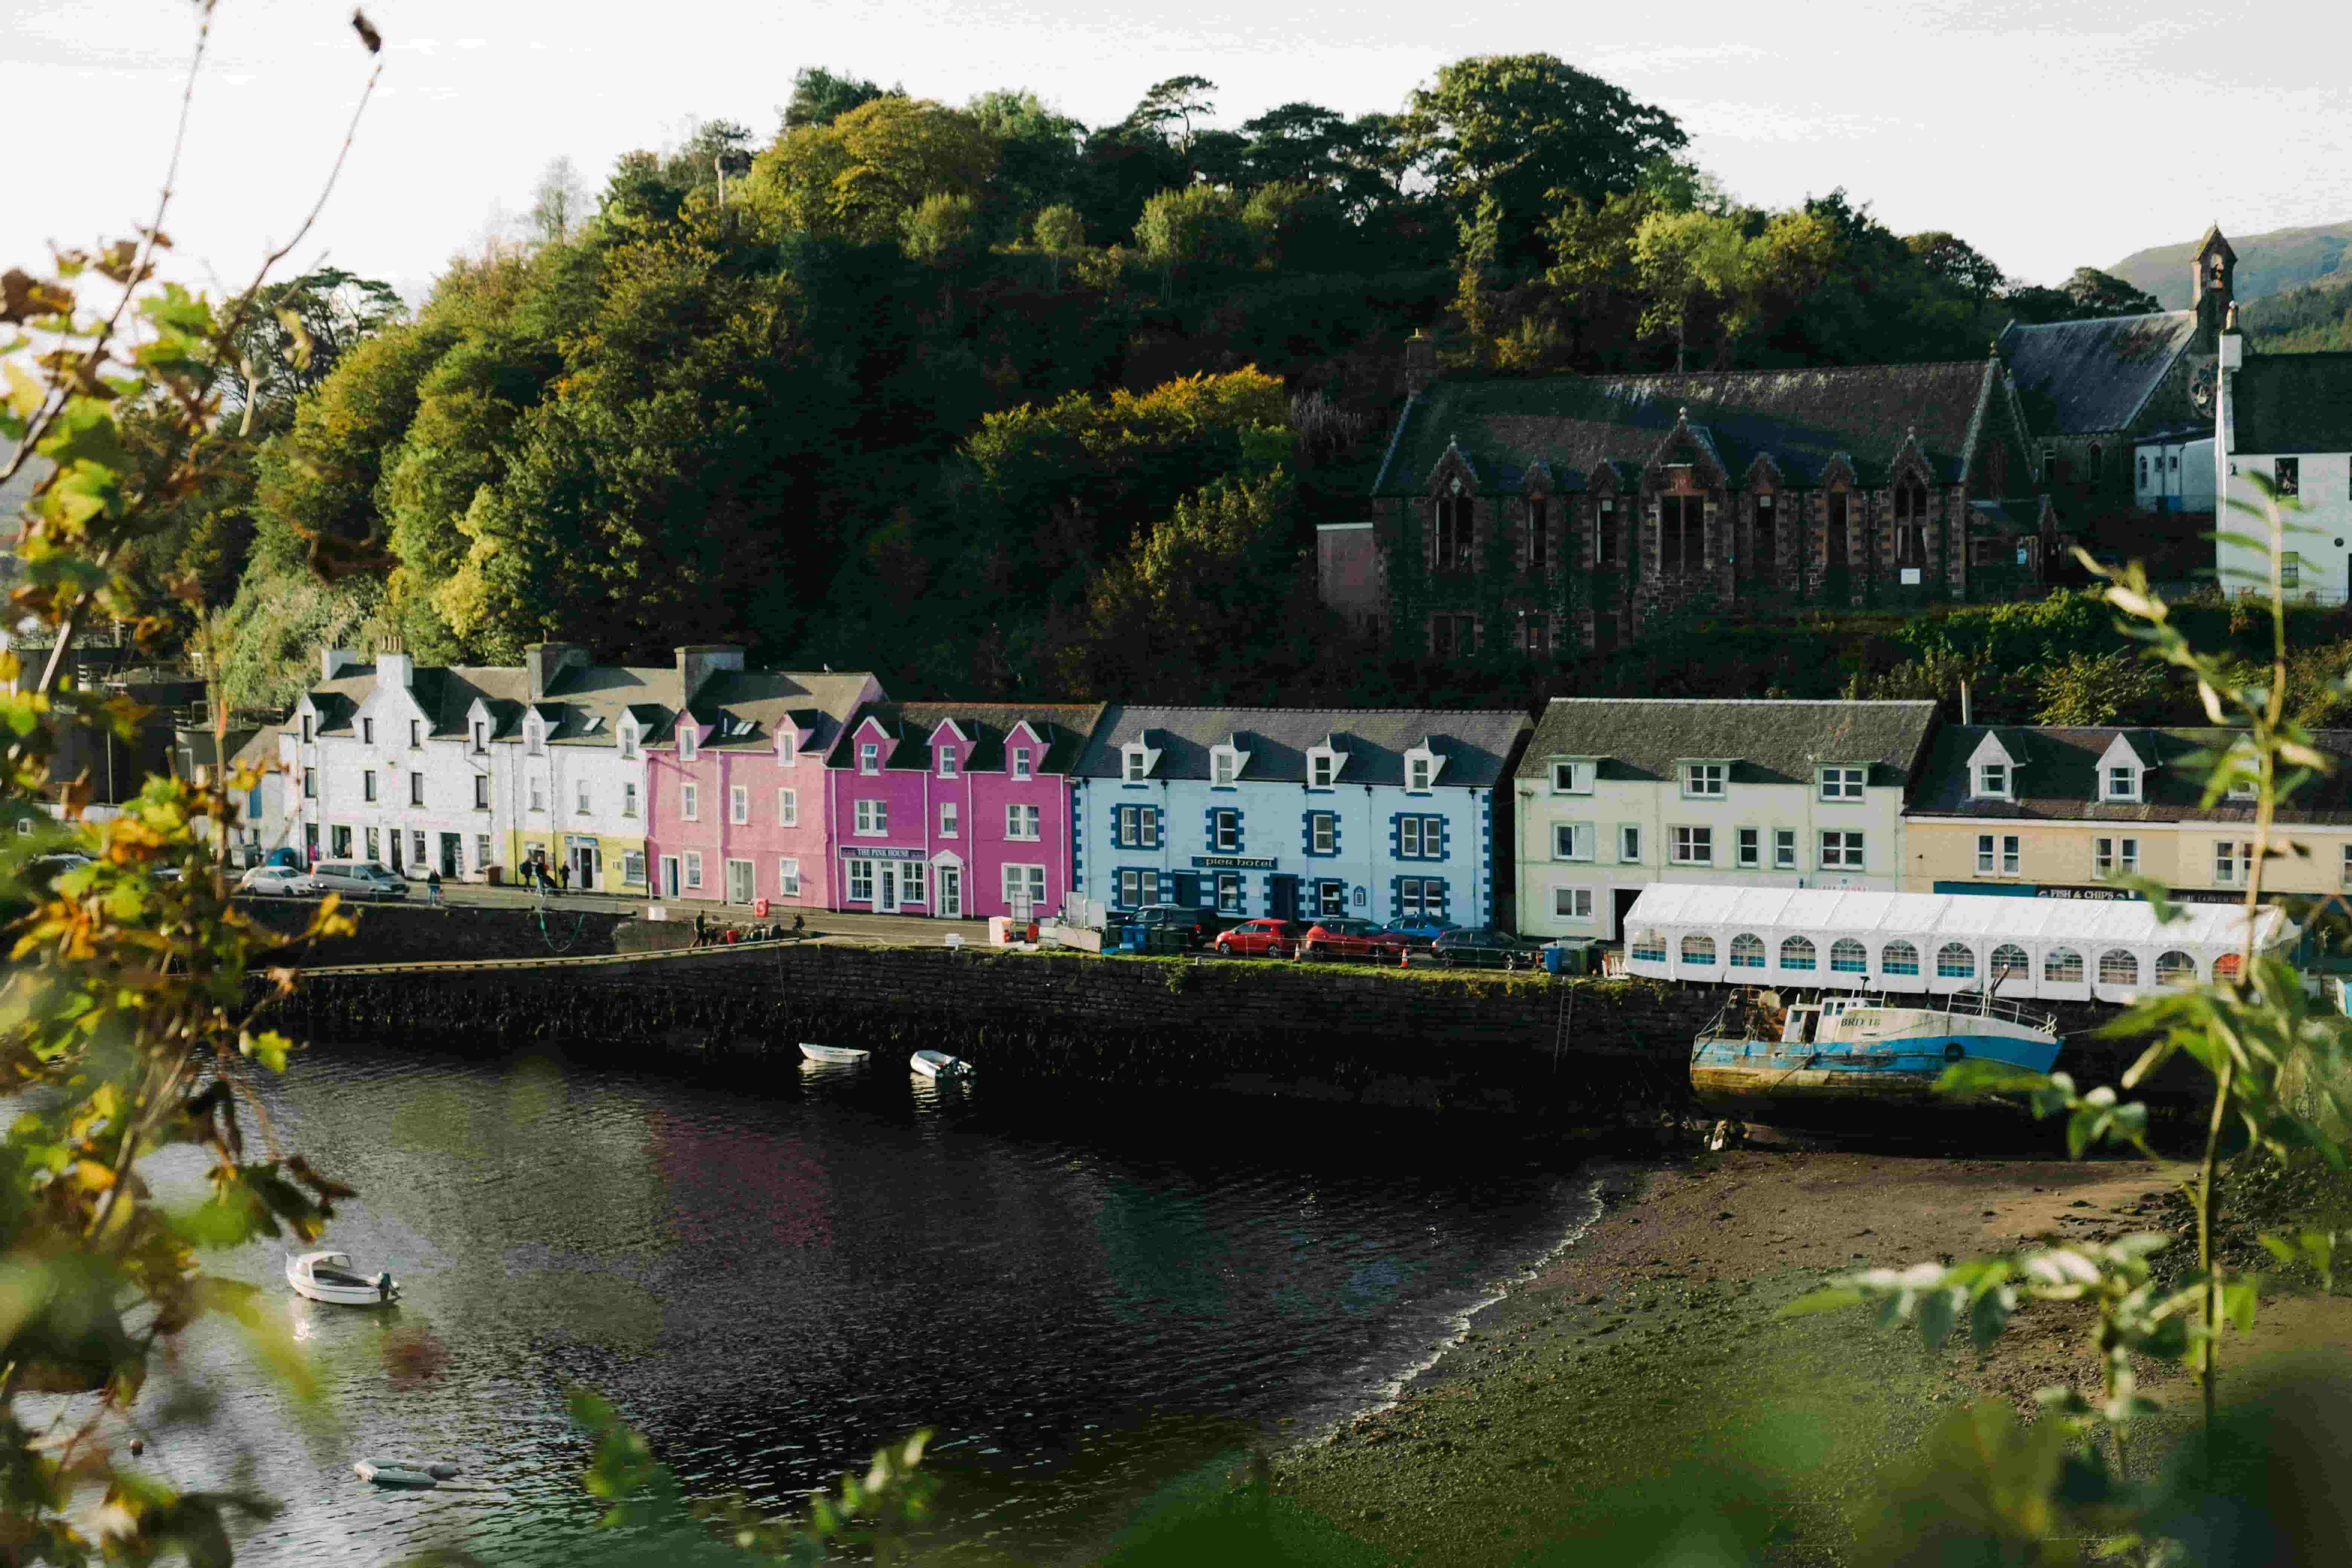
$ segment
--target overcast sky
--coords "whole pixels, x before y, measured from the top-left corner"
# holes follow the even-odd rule
[[[954,103],[994,87],[1025,87],[1089,125],[1118,120],[1154,79],[1195,73],[1217,82],[1218,123],[1230,127],[1276,103],[1305,98],[1347,113],[1395,109],[1444,62],[1475,53],[1549,51],[1681,116],[1698,160],[1742,200],[1778,207],[1842,184],[1898,232],[1950,228],[2021,279],[2049,282],[2150,245],[2193,238],[2215,220],[2231,234],[2352,219],[2352,105],[2346,102],[2352,5],[2272,1],[2260,5],[1947,0],[1586,5],[1465,0],[1438,6],[1277,0],[1138,6],[1058,0],[814,0],[793,5],[690,0],[369,0],[386,41],[385,77],[334,202],[299,257],[396,280],[413,298],[449,256],[479,242],[499,209],[520,212],[548,160],[571,155],[593,192],[618,153],[675,142],[694,119],[725,116],[771,136],[795,69],[815,63]],[[79,243],[144,220],[159,184],[193,27],[187,0],[0,0],[0,95],[17,128],[17,175],[0,208],[0,265],[38,260],[50,239]],[[173,221],[182,276],[243,278],[268,241],[290,234],[330,160],[367,66],[343,0],[222,0]]]

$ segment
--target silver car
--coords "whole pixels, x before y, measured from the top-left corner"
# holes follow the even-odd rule
[[[310,873],[302,868],[282,865],[266,865],[247,869],[239,879],[236,889],[241,892],[268,896],[299,897],[310,893]]]
[[[404,899],[409,891],[404,879],[373,862],[329,861],[316,863],[305,878],[306,890],[314,894],[334,893],[348,899]]]

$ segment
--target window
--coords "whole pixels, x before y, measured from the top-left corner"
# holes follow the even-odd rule
[[[1663,495],[1659,500],[1659,570],[1663,573],[1699,572],[1705,568],[1704,525],[1704,499],[1695,495]]]
[[[680,784],[680,814],[683,821],[698,821],[698,785],[691,782]],[[536,786],[534,785],[534,809],[538,808],[536,803]]]
[[[940,806],[940,836],[943,837],[957,837],[960,833],[960,805],[953,801],[942,801]]]
[[[2342,847],[2339,881],[2346,887],[2352,887],[2352,843],[2348,843]]]
[[[793,857],[782,857],[778,859],[778,892],[781,897],[796,897],[802,892],[800,860]]]
[[[1952,942],[1940,948],[1937,954],[1937,975],[1940,978],[1973,979],[1975,972],[1975,958],[1972,951],[1961,943]]]
[[[2284,552],[2282,556],[2281,568],[2281,584],[2284,588],[2295,588],[2300,586],[2300,553],[2294,552]]]
[[[860,799],[854,803],[854,831],[860,836],[882,836],[887,833],[887,802],[880,799]]]
[[[618,736],[618,748],[620,755],[625,759],[634,759],[636,754],[637,735],[634,726],[623,726]]]
[[[1821,867],[1825,869],[1843,869],[1859,870],[1864,868],[1864,836],[1861,832],[1829,830],[1821,833]]]
[[[1445,857],[1444,818],[1438,816],[1404,816],[1398,818],[1398,854],[1401,858],[1416,859],[1440,859]]]
[[[847,862],[847,891],[845,901],[872,902],[874,898],[874,870],[873,862],[858,858],[853,858]]]
[[[1014,781],[1026,781],[1033,777],[1032,757],[1032,749],[1024,747],[1013,749],[1011,776]]]
[[[1335,854],[1337,849],[1337,817],[1331,813],[1313,813],[1308,816],[1308,842],[1311,854],[1325,856]]]
[[[1116,809],[1114,829],[1116,845],[1124,847],[1158,847],[1158,809],[1150,806],[1123,805]]]
[[[1210,813],[1211,846],[1219,852],[1235,852],[1242,845],[1241,814],[1238,810],[1220,808]]]
[[[1232,785],[1235,781],[1238,770],[1238,758],[1236,752],[1224,749],[1218,749],[1212,752],[1212,783],[1217,785]]]
[[[1755,500],[1750,573],[1769,577],[1774,574],[1778,560],[1777,539],[1777,512],[1775,497],[1769,492],[1758,495]]]
[[[413,719],[408,722],[410,749],[422,749],[422,732],[421,721]]]
[[[1831,767],[1822,770],[1819,784],[1820,798],[1824,802],[1858,801],[1864,798],[1865,770],[1861,767]]]
[[[1776,869],[1794,869],[1797,865],[1797,831],[1790,828],[1774,829],[1774,865]]]
[[[1149,758],[1146,752],[1139,749],[1129,749],[1123,755],[1123,777],[1128,782],[1141,782],[1145,779]]]
[[[2031,971],[2029,956],[2022,948],[2013,944],[2003,943],[1993,952],[1989,968],[1989,981],[1996,986],[2007,978],[2029,975]]]
[[[1991,835],[1978,835],[1977,839],[1977,874],[1987,876],[1995,874],[1996,864],[1995,837]]]
[[[1557,823],[1553,825],[1552,858],[1556,860],[1588,860],[1591,858],[1591,830],[1586,824]]]
[[[333,826],[330,831],[330,846],[331,857],[338,859],[350,858],[352,851],[352,829],[347,826]]]
[[[1730,944],[1728,956],[1730,967],[1760,969],[1766,966],[1766,951],[1761,939],[1752,933],[1741,933],[1734,937]]]
[[[476,845],[475,867],[478,870],[488,866],[491,862],[490,840],[488,835],[478,835],[475,841]]]
[[[2020,875],[2021,862],[2020,836],[2009,835],[2003,837],[2001,842],[2001,875],[2012,877]]]
[[[2197,963],[2188,953],[2176,951],[2168,951],[2159,955],[2156,963],[2154,972],[2157,982],[2160,984],[2181,985],[2194,984],[2198,979]]]
[[[425,832],[414,830],[411,835],[412,860],[418,864],[423,864],[426,859],[426,843]]]
[[[950,746],[940,746],[937,752],[939,777],[950,778],[957,776],[958,765],[958,756],[957,748]]]
[[[2241,777],[2232,781],[2227,791],[2228,798],[2233,801],[2251,801],[2257,798],[2259,786],[2256,779]]]
[[[2274,483],[2277,493],[2283,498],[2299,495],[2299,458],[2279,458],[2274,460]]]
[[[1472,499],[1457,494],[1439,498],[1435,503],[1435,523],[1433,567],[1438,570],[1467,570],[1473,565],[1474,545],[1474,518]]]
[[[473,777],[473,805],[476,810],[488,809],[490,805],[490,781],[488,775],[478,774]]]
[[[1556,762],[1550,764],[1551,789],[1553,793],[1576,794],[1590,793],[1592,787],[1592,764],[1571,762]]]
[[[730,822],[738,825],[749,824],[748,787],[741,785],[734,785],[730,787]]]
[[[361,724],[362,744],[373,745],[374,742],[374,722],[373,718],[362,718]]]
[[[1620,827],[1619,862],[1629,864],[1640,864],[1643,858],[1642,830],[1638,826],[1624,825]]]
[[[1224,872],[1217,874],[1215,889],[1216,909],[1222,912],[1238,914],[1245,912],[1243,879],[1237,873]]]
[[[638,786],[635,782],[625,781],[623,786],[623,803],[621,815],[625,818],[635,818],[638,815]]]
[[[1760,830],[1750,827],[1743,827],[1737,830],[1736,849],[1736,864],[1741,868],[1759,868],[1761,863],[1760,847]]]
[[[1309,784],[1314,788],[1329,788],[1334,783],[1336,758],[1327,752],[1310,754],[1309,764]]]
[[[777,816],[779,825],[784,826],[798,826],[797,796],[796,788],[786,787],[777,790]]]
[[[305,798],[315,800],[318,796],[316,772],[314,768],[306,767],[303,771],[303,782],[302,792]]]
[[[1529,573],[1539,574],[1547,569],[1548,506],[1541,499],[1531,499],[1527,503],[1527,566]]]
[[[2080,953],[2071,949],[2062,947],[2049,951],[2044,959],[2042,978],[2045,983],[2080,984],[2084,977],[2084,962]]]
[[[1117,902],[1122,907],[1136,908],[1149,901],[1154,872],[1123,869],[1118,873]]]
[[[2094,839],[2094,874],[2103,879],[2119,874],[2126,876],[2137,875],[2138,867],[2138,847],[2137,838],[2117,839],[2102,837]]]
[[[1816,968],[1816,949],[1811,940],[1802,936],[1790,936],[1780,943],[1780,966],[1785,970],[1811,971]]]
[[[900,894],[903,901],[912,903],[928,903],[927,885],[928,868],[926,862],[916,860],[900,863]]]
[[[1685,796],[1721,798],[1725,792],[1726,764],[1717,763],[1685,763],[1684,780]]]
[[[535,721],[526,722],[525,734],[528,752],[532,755],[543,754],[542,738],[543,734],[542,727]],[[689,750],[686,754],[691,754]]]
[[[373,864],[381,861],[380,833],[376,826],[371,826],[364,829],[365,852],[367,860]]]
[[[2222,841],[2215,844],[2213,860],[2213,879],[2218,885],[2228,886],[2242,883],[2251,873],[2252,844]]]
[[[1914,976],[1919,973],[1919,958],[1917,949],[1907,942],[1890,942],[1882,952],[1881,967],[1884,973]]]
[[[1995,836],[1988,834],[1977,837],[1977,870],[1979,875],[2018,876],[2020,868],[2020,840],[2018,836],[2001,836],[1997,842]]]
[[[1662,934],[1653,929],[1635,934],[1630,944],[1632,959],[1641,962],[1664,963],[1667,954],[1666,943]]]
[[[691,763],[697,759],[698,749],[698,728],[689,719],[679,723],[677,733],[677,751],[680,761]]]
[[[1707,865],[1712,863],[1712,831],[1710,827],[1677,826],[1672,828],[1672,859],[1675,865]]]
[[[478,753],[487,750],[487,725],[483,721],[476,721],[471,724],[471,750]]]
[[[2008,798],[2010,795],[2010,765],[2005,763],[1987,763],[1977,764],[1974,795],[1979,797]]]
[[[2138,793],[2138,770],[2126,765],[2105,768],[2104,797],[2108,800],[2126,801],[2137,800]]]
[[[1559,887],[1553,889],[1554,914],[1556,918],[1575,921],[1591,921],[1593,910],[1593,892],[1590,888]]]
[[[2098,962],[2098,980],[2104,985],[2137,986],[2138,983],[2138,963],[2136,955],[2127,951],[2119,949],[2104,952]]]
[[[422,807],[425,804],[425,781],[422,773],[413,772],[408,775],[409,788],[409,805],[414,807]]]
[[[1440,612],[1431,616],[1431,650],[1433,658],[1469,657],[1476,652],[1476,617],[1469,613],[1453,613]]]
[[[1716,961],[1716,943],[1711,936],[1695,933],[1685,935],[1679,944],[1682,963],[1712,966]]]
[[[1033,917],[1045,907],[1045,878],[1043,865],[1008,864],[1002,867],[1002,884],[1003,899],[1013,918],[1025,920]]]
[[[1831,952],[1830,970],[1835,973],[1867,973],[1867,953],[1863,942],[1853,939],[1842,939],[1833,943]]]
[[[2137,483],[2140,489],[2145,489],[2148,483],[2148,457],[2143,452],[2137,456]]]
[[[1895,484],[1893,493],[1895,563],[1899,574],[1906,569],[1916,572],[1926,567],[1925,530],[1927,518],[1927,497],[1924,487],[1915,477]],[[1900,581],[1916,582],[1916,577],[1901,577]]]
[[[1410,757],[1408,761],[1408,790],[1414,793],[1425,793],[1431,789],[1434,768],[1433,760],[1427,757]]]
[[[362,796],[364,802],[373,803],[378,799],[377,778],[375,771],[371,769],[362,772]]]
[[[577,815],[588,815],[591,811],[591,800],[590,786],[586,781],[583,780],[575,783],[575,807]]]
[[[309,744],[314,740],[313,717],[309,713],[304,713],[300,719],[300,740],[302,743]]]
[[[1616,521],[1614,498],[1603,498],[1597,502],[1594,543],[1594,563],[1598,566],[1610,566],[1617,563]]]
[[[1005,832],[1007,839],[1034,841],[1040,837],[1040,807],[1034,804],[1009,804],[1006,807]]]
[[[1539,613],[1522,613],[1523,648],[1527,653],[1538,655],[1550,651],[1549,618]]]
[[[858,770],[861,774],[872,775],[879,773],[879,747],[877,742],[867,742],[858,744]]]
[[[1446,917],[1447,884],[1441,879],[1403,879],[1400,885],[1400,918],[1424,917],[1434,920],[1443,920]]]

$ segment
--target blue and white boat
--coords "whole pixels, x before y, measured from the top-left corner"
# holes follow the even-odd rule
[[[1759,1121],[1809,1121],[1854,1120],[1840,1111],[1868,1113],[1892,1100],[1927,1099],[1948,1066],[1967,1059],[1994,1061],[2043,1074],[2053,1068],[2062,1044],[2054,1016],[1980,992],[1906,1002],[1865,993],[1817,993],[1787,1001],[1775,990],[1737,991],[1695,1041],[1689,1074],[1694,1096],[1708,1110]]]

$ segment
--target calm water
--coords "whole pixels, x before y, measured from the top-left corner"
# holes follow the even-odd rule
[[[931,1426],[951,1558],[1035,1562],[1084,1553],[1155,1485],[1238,1445],[1301,1432],[1374,1400],[1456,1330],[1460,1316],[1590,1217],[1589,1182],[1524,1150],[1433,1138],[1427,1127],[1307,1110],[1155,1099],[1042,1100],[1004,1081],[938,1089],[886,1062],[865,1070],[790,1066],[754,1093],[541,1058],[471,1064],[371,1046],[310,1051],[268,1097],[282,1141],[362,1191],[328,1238],[369,1270],[389,1260],[405,1292],[394,1314],[310,1306],[290,1297],[277,1247],[254,1247],[219,1269],[260,1283],[270,1312],[289,1314],[340,1426],[306,1432],[275,1394],[232,1395],[206,1438],[164,1436],[150,1460],[182,1486],[227,1484],[233,1436],[288,1511],[247,1531],[240,1561],[380,1563],[425,1544],[465,1544],[496,1561],[583,1536],[595,1511],[578,1486],[586,1449],[563,1413],[566,1388],[586,1383],[608,1396],[701,1495],[737,1489],[777,1509],[863,1462],[878,1442]],[[349,1475],[354,1458],[456,1461],[481,1493],[378,1494]]]

